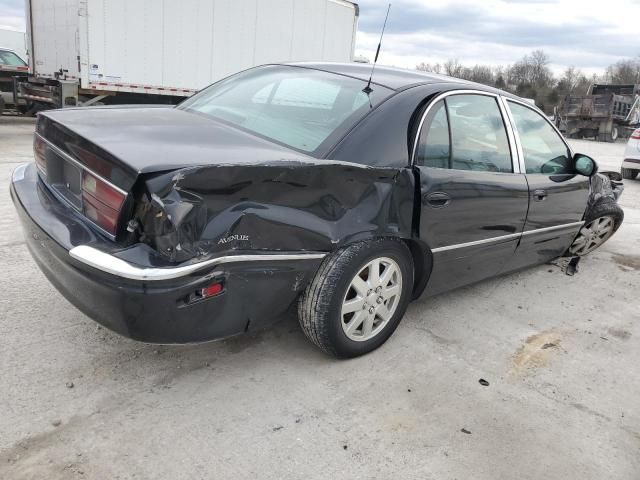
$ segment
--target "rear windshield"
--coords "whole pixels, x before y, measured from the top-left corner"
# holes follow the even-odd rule
[[[305,68],[286,66],[265,66],[245,71],[216,83],[183,102],[177,108],[202,114],[230,124],[285,146],[319,157],[323,156],[339,139],[369,111],[392,93],[389,89],[372,84],[373,91],[368,94],[363,91],[367,82],[336,74]]]
[[[13,52],[0,50],[0,65],[13,66],[26,66],[25,62]]]

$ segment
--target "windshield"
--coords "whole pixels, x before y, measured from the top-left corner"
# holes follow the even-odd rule
[[[265,66],[244,71],[214,84],[180,104],[177,108],[202,114],[230,124],[270,140],[318,157],[324,154],[354,125],[370,110],[391,94],[392,90],[373,84],[373,91],[368,95],[361,90],[367,85],[364,81],[313,69],[287,66]]]
[[[26,63],[19,57],[15,53],[8,51],[0,50],[0,65],[13,66],[26,66]]]

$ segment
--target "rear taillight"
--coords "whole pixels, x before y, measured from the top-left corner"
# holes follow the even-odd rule
[[[631,138],[634,139],[640,139],[640,128],[638,128],[632,133]]]
[[[46,175],[47,170],[46,167],[46,144],[38,135],[34,135],[33,150],[34,148],[34,155],[37,167]]]
[[[115,236],[117,232],[118,220],[126,198],[125,194],[85,170],[82,173],[82,182],[83,214],[108,233]]]

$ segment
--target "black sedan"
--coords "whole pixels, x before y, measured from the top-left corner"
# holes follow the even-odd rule
[[[326,352],[343,358],[364,354],[380,346],[396,329],[411,299],[444,291],[548,261],[564,255],[581,256],[598,247],[618,229],[624,216],[616,201],[621,189],[614,176],[597,175],[593,159],[574,153],[549,120],[532,105],[508,93],[447,77],[380,67],[367,87],[370,66],[353,64],[304,64],[258,66],[218,82],[175,107],[113,107],[68,109],[40,113],[34,139],[35,162],[15,169],[11,189],[33,258],[56,288],[83,312],[114,331],[137,340],[158,343],[202,342],[265,327],[297,303],[301,327],[310,340]]]

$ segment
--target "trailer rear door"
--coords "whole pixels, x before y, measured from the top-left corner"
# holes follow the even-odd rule
[[[27,27],[32,45],[31,60],[33,70],[36,76],[51,78],[62,69],[69,79],[79,79],[78,44],[78,18],[79,0],[29,0],[27,4]]]

